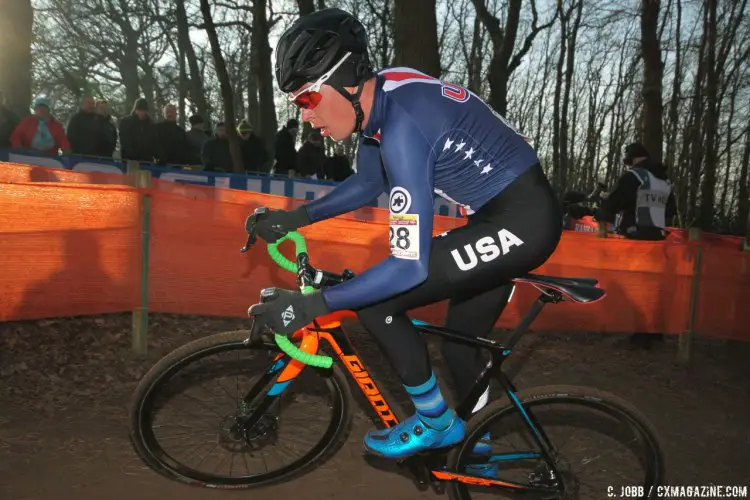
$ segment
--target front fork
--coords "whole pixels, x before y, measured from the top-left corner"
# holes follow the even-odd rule
[[[302,371],[306,365],[296,360],[292,360],[285,353],[279,353],[274,359],[268,369],[245,395],[241,403],[244,408],[251,409],[251,413],[238,421],[236,425],[239,432],[243,435],[255,426],[261,418],[277,400],[283,392]],[[319,345],[318,335],[309,335],[306,327],[293,334],[293,340],[303,339],[299,349],[308,353],[316,353]],[[262,397],[256,406],[252,404],[277,374],[276,380]]]

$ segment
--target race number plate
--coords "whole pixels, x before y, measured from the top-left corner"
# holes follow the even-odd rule
[[[419,214],[398,214],[390,213],[389,239],[391,254],[397,258],[411,260],[419,260],[420,255],[419,250]]]

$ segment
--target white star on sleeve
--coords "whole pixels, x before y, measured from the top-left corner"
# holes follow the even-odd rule
[[[472,156],[474,152],[473,148],[471,148],[463,154],[465,154],[465,159],[471,159]]]
[[[492,170],[494,168],[489,165],[488,165],[484,167],[480,174],[485,174]]]
[[[451,147],[454,142],[454,141],[449,138],[447,138],[443,148],[443,151],[445,151]]]
[[[464,142],[462,142],[456,145],[456,150],[459,151],[463,148],[466,143]]]
[[[479,165],[485,160],[479,159],[477,160],[475,160],[474,163],[477,167],[481,166]]]

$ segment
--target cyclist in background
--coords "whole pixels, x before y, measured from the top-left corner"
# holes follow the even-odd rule
[[[528,273],[544,263],[554,251],[560,238],[562,213],[536,154],[522,135],[476,95],[460,87],[406,67],[388,68],[374,74],[369,60],[365,28],[355,17],[339,9],[325,9],[300,18],[282,35],[277,46],[275,74],[279,86],[301,110],[302,119],[337,142],[359,132],[358,171],[327,195],[293,211],[272,211],[256,223],[257,235],[272,243],[289,231],[360,208],[385,192],[389,193],[391,257],[346,283],[307,295],[294,291],[276,290],[275,299],[252,307],[249,312],[278,333],[291,334],[318,316],[337,310],[353,310],[391,360],[415,406],[416,414],[391,428],[367,433],[364,445],[369,452],[396,460],[424,450],[450,446],[464,439],[464,423],[445,400],[432,371],[426,344],[406,314],[410,309],[450,299],[446,327],[476,336],[489,334],[511,295],[511,279]],[[441,348],[460,397],[465,397],[484,365],[478,348],[446,340]],[[469,217],[466,225],[433,238],[434,194],[461,205]],[[488,387],[474,411],[487,404]]]

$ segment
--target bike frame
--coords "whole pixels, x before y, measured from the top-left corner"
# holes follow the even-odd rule
[[[450,329],[417,321],[412,322],[421,333],[432,334],[487,349],[491,354],[491,359],[477,379],[470,393],[456,408],[457,413],[464,421],[468,418],[493,377],[497,379],[512,404],[521,415],[540,452],[529,452],[501,454],[492,457],[493,461],[513,461],[543,458],[556,477],[560,477],[555,465],[555,452],[548,438],[530,410],[525,409],[516,396],[516,388],[500,367],[510,355],[516,343],[546,305],[563,301],[562,295],[554,290],[544,290],[540,295],[506,341],[502,343],[482,337],[471,337]],[[300,349],[309,353],[317,353],[322,339],[328,344],[356,383],[385,427],[390,428],[398,423],[398,419],[367,370],[341,325],[343,321],[356,318],[356,314],[350,311],[342,311],[319,317],[309,325],[295,333],[293,338],[301,341]],[[244,397],[244,402],[255,410],[240,424],[243,431],[252,428],[306,366],[283,353],[279,353],[269,368]],[[417,468],[425,468],[438,480],[499,487],[517,491],[551,492],[557,490],[547,487],[526,485],[463,474],[441,468],[448,450],[438,450],[418,457]],[[275,377],[275,381],[255,406],[251,404]]]

